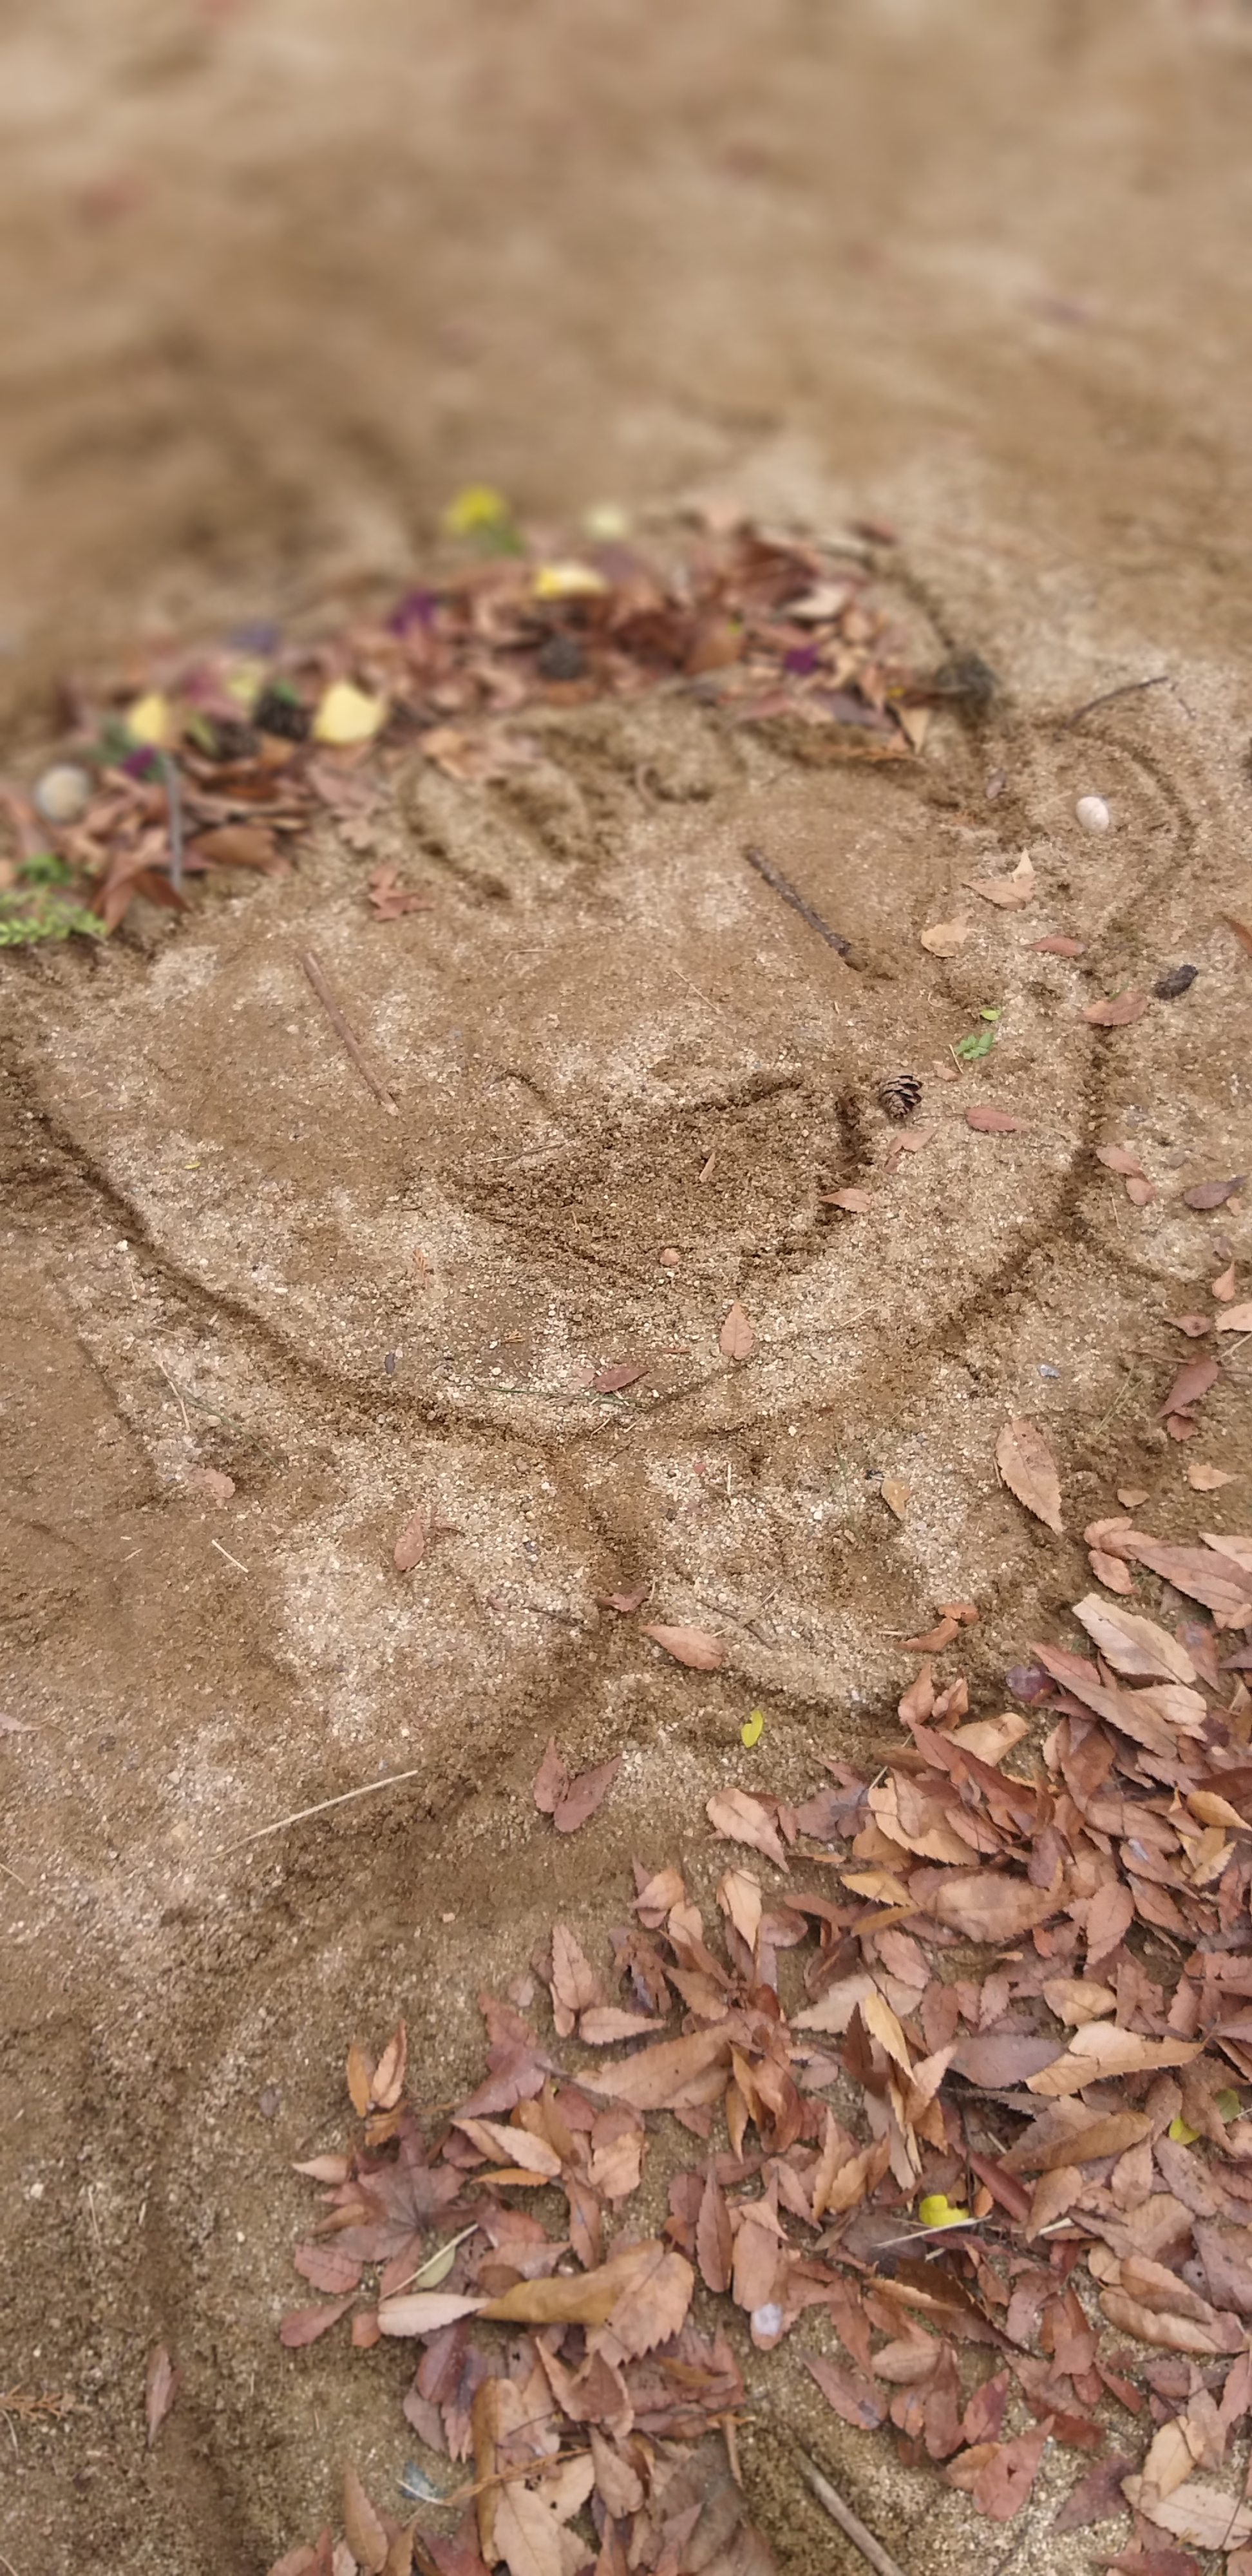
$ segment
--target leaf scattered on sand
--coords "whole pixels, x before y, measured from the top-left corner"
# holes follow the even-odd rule
[[[1126,1026],[1141,1018],[1149,1008],[1149,996],[1134,988],[1129,988],[1116,996],[1104,998],[1086,1006],[1081,1014],[1091,1026],[1115,1028]]]
[[[145,2393],[145,2413],[147,2444],[151,2449],[162,2424],[173,2406],[181,2377],[165,2345],[159,2342],[150,2353],[147,2367]]]
[[[693,1669],[711,1671],[720,1668],[724,1659],[724,1650],[719,1640],[708,1631],[692,1625],[670,1625],[651,1623],[642,1625],[639,1633],[650,1638],[675,1660]]]
[[[750,1356],[756,1344],[755,1331],[741,1304],[736,1300],[730,1307],[720,1330],[719,1345],[723,1355],[736,1362],[742,1362]]]
[[[1030,1418],[1016,1417],[1006,1423],[997,1440],[996,1461],[1002,1480],[1019,1501],[1058,1535],[1063,1529],[1058,1468],[1044,1436]]]

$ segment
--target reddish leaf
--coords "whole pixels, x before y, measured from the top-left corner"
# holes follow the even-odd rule
[[[591,1382],[591,1391],[600,1394],[609,1394],[621,1391],[638,1381],[646,1374],[646,1363],[627,1361],[613,1364],[600,1371]]]
[[[1183,1364],[1177,1372],[1167,1397],[1159,1409],[1158,1419],[1165,1419],[1168,1415],[1184,1412],[1198,1403],[1217,1381],[1219,1374],[1218,1362],[1212,1355],[1206,1355],[1192,1362]]]
[[[1245,1184],[1248,1176],[1238,1175],[1224,1181],[1211,1181],[1195,1185],[1181,1193],[1184,1203],[1195,1210],[1210,1211],[1222,1205]]]
[[[741,1304],[736,1300],[731,1306],[722,1325],[719,1337],[719,1346],[724,1356],[741,1363],[750,1356],[756,1344],[755,1331]]]
[[[610,1608],[622,1615],[633,1614],[643,1603],[647,1596],[647,1586],[632,1592],[620,1591],[596,1596],[599,1606]]]
[[[1139,1019],[1149,1009],[1148,996],[1140,991],[1131,988],[1112,998],[1106,998],[1085,1007],[1081,1016],[1092,1026],[1121,1027]]]
[[[1006,1423],[997,1440],[996,1461],[1003,1481],[1028,1510],[1058,1534],[1063,1530],[1059,1479],[1055,1461],[1042,1433],[1030,1418],[1016,1417]]]
[[[282,2319],[279,2330],[280,2340],[288,2348],[301,2348],[315,2341],[341,2318],[352,2305],[354,2294],[350,2294],[329,2304],[290,2311]]]
[[[1064,935],[1051,935],[1029,943],[1031,949],[1036,952],[1053,954],[1072,959],[1077,957],[1083,953],[1082,944],[1071,937]]]
[[[855,2369],[846,2369],[813,2352],[805,2351],[801,2357],[824,2397],[841,2419],[860,2430],[876,2430],[884,2420],[883,2403],[871,2380]]]
[[[723,2293],[729,2289],[731,2277],[733,2242],[724,2194],[710,2169],[705,2182],[697,2221],[696,2246],[699,2269],[706,2288],[713,2293]]]
[[[316,2290],[338,2296],[356,2289],[362,2277],[363,2265],[360,2259],[353,2257],[332,2242],[327,2244],[310,2243],[298,2247],[293,2258],[295,2268]]]
[[[1013,1114],[989,1104],[976,1104],[965,1112],[967,1126],[976,1132],[995,1133],[1011,1133],[1021,1129],[1028,1123]]]
[[[855,1213],[866,1213],[872,1206],[872,1192],[860,1187],[849,1187],[833,1192],[818,1192],[822,1203],[839,1207],[848,1212]]]
[[[1127,1149],[1115,1143],[1110,1143],[1096,1148],[1097,1159],[1109,1169],[1118,1175],[1143,1179],[1147,1176],[1139,1159]]]
[[[398,1571],[407,1572],[421,1562],[424,1557],[430,1536],[430,1509],[424,1505],[417,1510],[406,1524],[393,1549],[393,1561]]]
[[[642,1625],[640,1633],[652,1639],[677,1661],[690,1668],[709,1671],[721,1668],[724,1650],[719,1640],[709,1632],[692,1625],[668,1625],[653,1623]]]
[[[788,1865],[777,1827],[768,1809],[748,1792],[732,1788],[715,1794],[706,1804],[706,1813],[716,1832],[723,1837],[759,1850],[785,1871]]]
[[[974,2500],[979,2509],[994,2519],[1005,2521],[1013,2517],[1028,2499],[1049,2438],[1049,2429],[1045,2426],[998,2445],[993,2456],[980,2471],[972,2490]]]
[[[553,1810],[555,1829],[566,1834],[579,1830],[600,1807],[620,1767],[621,1756],[619,1755],[573,1779]]]
[[[150,2354],[146,2373],[145,2410],[148,2448],[152,2447],[160,2427],[171,2410],[179,2387],[181,2375],[174,2365],[165,2344],[157,2344]]]
[[[570,1777],[566,1764],[556,1750],[555,1739],[550,1738],[543,1761],[532,1785],[532,1793],[535,1805],[542,1812],[552,1814],[569,1789]]]

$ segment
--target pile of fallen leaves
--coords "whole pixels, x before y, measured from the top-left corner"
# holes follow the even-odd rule
[[[0,902],[14,938],[48,918],[50,864],[61,918],[80,928],[83,905],[110,931],[137,894],[178,909],[187,876],[218,866],[282,871],[292,842],[327,808],[352,846],[368,848],[389,758],[416,750],[457,780],[497,779],[538,756],[522,722],[528,710],[687,684],[746,722],[787,715],[814,726],[855,728],[846,748],[868,758],[908,757],[924,738],[930,695],[960,693],[960,680],[919,685],[908,666],[906,643],[872,596],[866,548],[766,533],[746,524],[645,546],[617,540],[553,562],[530,548],[506,523],[506,550],[475,554],[409,592],[387,617],[365,618],[306,644],[257,629],[213,650],[148,655],[111,694],[71,690],[72,722],[44,796],[10,780],[1,790],[14,856],[0,860]],[[417,902],[383,869],[374,900],[385,918]]]
[[[1050,2442],[1072,2448],[1081,2471],[1053,2526],[1067,2532],[1133,2509],[1134,2541],[1108,2563],[1128,2576],[1200,2576],[1191,2549],[1233,2551],[1232,2576],[1252,2576],[1252,2509],[1219,2474],[1252,2401],[1252,2128],[1238,2088],[1252,2078],[1252,1695],[1244,1682],[1252,1623],[1252,1540],[1167,1547],[1121,1524],[1102,1540],[1213,1611],[1171,1631],[1121,1601],[1088,1594],[1073,1612],[1092,1654],[1042,1642],[1007,1678],[1018,1709],[971,1722],[964,1679],[937,1688],[933,1663],[978,1615],[969,1603],[945,1604],[899,1712],[907,1732],[871,1775],[829,1759],[830,1783],[801,1805],[733,1787],[708,1801],[711,1834],[763,1856],[772,1880],[729,1866],[717,1885],[718,1941],[677,1868],[637,1869],[635,1899],[599,1967],[565,1923],[504,2000],[482,1995],[488,2054],[482,2081],[458,2108],[423,2112],[407,2097],[403,2027],[375,2065],[354,2045],[347,2078],[357,2124],[349,2147],[298,2168],[323,2187],[324,2215],[295,2265],[330,2300],[284,2318],[282,2341],[304,2346],[353,2309],[353,2344],[404,2337],[422,2348],[403,2411],[429,2452],[473,2468],[451,2488],[409,2471],[410,2494],[468,2508],[453,2540],[377,2509],[349,2473],[344,2529],[280,2560],[281,2576],[401,2576],[413,2565],[439,2576],[625,2574],[753,2576],[771,2563],[738,2489],[739,2333],[767,2353],[803,2322],[800,2357],[837,2416],[866,2431],[890,2424],[905,2462],[933,2461],[994,2520],[1020,2512]],[[665,2157],[669,2214],[659,2235],[631,2228],[648,2153]],[[557,1826],[575,1784],[551,1746],[534,1792]],[[586,1779],[571,1831],[612,1787],[606,1765]],[[533,2018],[541,1974],[551,2001],[551,2036]],[[699,2142],[674,2165],[678,2132]]]

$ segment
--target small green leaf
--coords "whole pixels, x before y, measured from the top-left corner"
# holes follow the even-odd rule
[[[1217,2093],[1214,2098],[1215,2106],[1224,2122],[1228,2122],[1240,2116],[1242,2106],[1239,2095],[1231,2088],[1225,2088]]]
[[[995,1044],[997,1031],[993,1026],[978,1032],[970,1033],[956,1043],[952,1051],[964,1062],[971,1063],[987,1056]]]
[[[1168,2135],[1171,2141],[1187,2145],[1194,2143],[1201,2133],[1192,2126],[1179,2114],[1174,2117],[1169,2126]]]
[[[741,1741],[745,1748],[751,1749],[759,1742],[764,1726],[764,1712],[759,1708],[752,1711],[741,1727]]]
[[[17,872],[19,881],[24,885],[37,886],[64,886],[72,882],[74,870],[57,852],[33,852],[20,866]]]

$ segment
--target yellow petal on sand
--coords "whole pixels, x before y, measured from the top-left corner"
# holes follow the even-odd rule
[[[481,483],[461,488],[442,515],[445,532],[455,537],[466,537],[512,526],[513,513],[506,497],[493,487]]]
[[[764,1712],[756,1708],[742,1724],[740,1732],[742,1744],[749,1750],[758,1743],[764,1728]]]
[[[313,728],[314,738],[324,744],[339,747],[353,745],[370,740],[379,730],[388,712],[386,701],[366,694],[349,681],[337,681],[327,689],[316,712]]]
[[[970,2215],[969,2210],[963,2206],[951,2204],[943,2194],[933,2194],[923,2198],[919,2204],[918,2217],[921,2224],[928,2228],[942,2228],[966,2223]]]
[[[554,601],[604,595],[609,586],[605,578],[591,567],[576,561],[557,561],[540,565],[536,570],[533,582],[533,596],[538,600]]]
[[[129,732],[137,743],[151,748],[161,748],[171,740],[173,732],[173,716],[169,701],[161,692],[151,692],[141,697],[127,710],[125,720]]]

